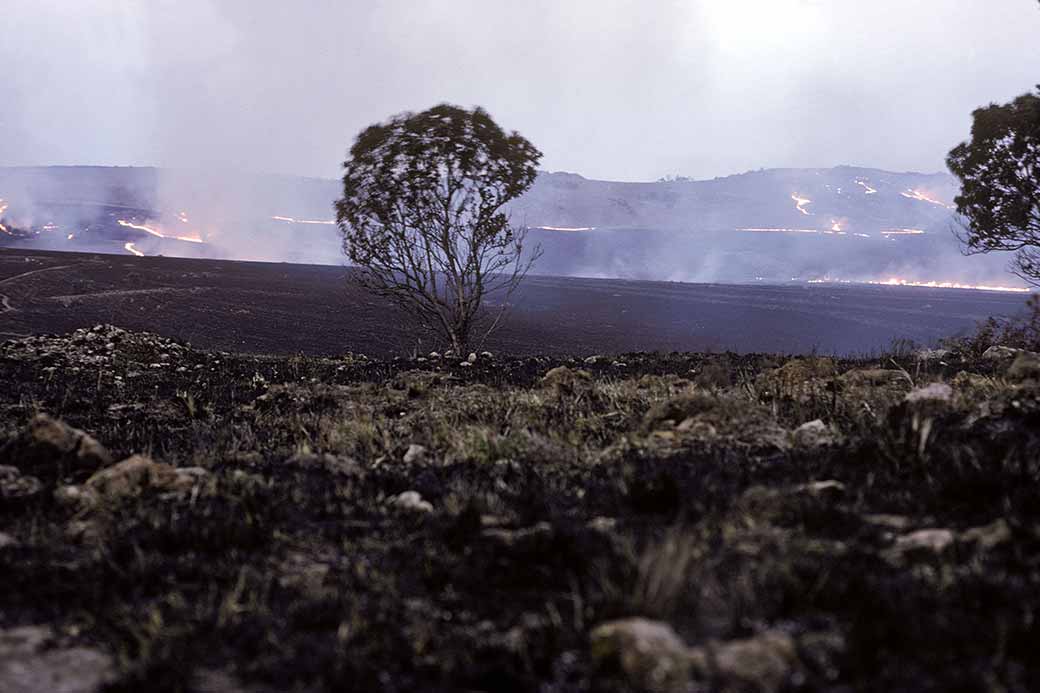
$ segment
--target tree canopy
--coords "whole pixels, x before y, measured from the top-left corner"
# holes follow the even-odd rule
[[[486,296],[495,293],[511,294],[530,267],[538,252],[524,252],[526,228],[513,225],[503,205],[523,194],[535,180],[541,153],[520,134],[504,132],[482,108],[468,110],[444,103],[419,113],[404,113],[360,132],[344,164],[343,197],[336,202],[337,220],[344,238],[344,252],[359,269],[359,280],[370,289],[392,300],[460,350],[468,346],[478,327],[489,331],[497,325],[505,300],[494,318],[482,308]]]
[[[1040,282],[1040,86],[1037,94],[1027,93],[1004,105],[992,105],[974,111],[971,139],[952,150],[947,159],[948,166],[962,183],[962,191],[955,201],[957,210],[965,220],[964,240],[968,252],[1015,251],[1014,270],[1022,277],[1035,283]]]

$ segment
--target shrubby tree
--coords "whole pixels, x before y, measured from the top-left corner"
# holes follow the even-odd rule
[[[343,197],[336,202],[337,220],[343,236],[343,251],[358,268],[357,281],[417,317],[423,325],[445,339],[458,354],[481,341],[497,326],[509,298],[540,253],[540,248],[525,251],[526,227],[513,225],[503,205],[523,194],[534,182],[541,153],[520,134],[504,132],[482,108],[467,110],[450,105],[439,105],[420,113],[405,113],[365,129],[357,137],[344,164]],[[486,298],[494,295],[500,303],[498,310],[487,309]]]
[[[963,242],[968,253],[984,253],[996,250],[1016,252],[1012,269],[1021,277],[1034,283],[1040,283],[1040,86],[1036,94],[1028,93],[1005,105],[992,105],[974,111],[971,139],[952,150],[947,159],[948,166],[962,183],[962,191],[955,201],[957,210],[964,220]]]

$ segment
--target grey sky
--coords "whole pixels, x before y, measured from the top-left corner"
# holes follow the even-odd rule
[[[0,46],[0,165],[89,164],[204,166],[334,177],[350,140],[363,126],[403,110],[418,110],[440,102],[485,106],[504,127],[520,131],[544,151],[543,167],[607,179],[648,181],[667,174],[713,177],[760,167],[853,164],[901,170],[940,170],[947,150],[967,136],[972,108],[1025,93],[1040,80],[1040,8],[1035,0],[377,0],[4,0]]]

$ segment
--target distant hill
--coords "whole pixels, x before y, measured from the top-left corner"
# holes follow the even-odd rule
[[[545,250],[536,271],[550,274],[723,282],[886,279],[890,276],[919,280],[1016,283],[1005,273],[1003,256],[962,258],[953,232],[952,201],[958,189],[956,179],[946,174],[897,173],[873,169],[844,166],[826,169],[772,169],[701,181],[679,179],[642,184],[591,180],[572,173],[541,173],[530,191],[510,207],[514,220],[531,227],[532,238]],[[96,167],[0,168],[0,224],[5,225],[0,244],[25,247],[227,258],[339,263],[343,261],[331,207],[340,185],[333,180],[214,171]]]

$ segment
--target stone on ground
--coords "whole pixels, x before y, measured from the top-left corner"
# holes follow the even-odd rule
[[[0,631],[0,691],[7,693],[96,693],[115,680],[115,668],[111,657],[101,651],[84,647],[49,647],[53,634],[49,628],[41,626],[24,626]]]

